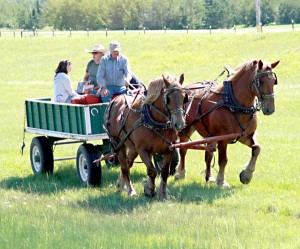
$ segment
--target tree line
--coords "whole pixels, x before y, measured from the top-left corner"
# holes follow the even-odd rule
[[[23,29],[30,29],[35,28],[39,29],[48,28],[58,30],[84,30],[88,29],[93,30],[99,30],[107,28],[112,30],[129,29],[133,30],[142,29],[158,30],[159,29],[188,29],[229,28],[240,25],[245,27],[256,26],[256,11],[255,4],[256,0],[62,0],[0,0],[0,28]],[[260,0],[261,12],[261,21],[262,25],[278,24],[289,24],[293,21],[295,23],[300,23],[300,1],[290,0]]]

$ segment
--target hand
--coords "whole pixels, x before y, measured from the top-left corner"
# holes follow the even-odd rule
[[[125,80],[125,85],[127,88],[130,84],[128,80],[126,78]]]
[[[83,92],[86,94],[88,94],[93,90],[91,89],[87,89]]]
[[[109,92],[107,88],[105,87],[107,86],[103,86],[98,92],[101,91],[101,96],[105,96],[104,97],[108,96]]]

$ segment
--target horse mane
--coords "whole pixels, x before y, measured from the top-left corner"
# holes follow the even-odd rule
[[[156,100],[157,100],[161,93],[164,88],[165,90],[166,86],[165,83],[162,77],[158,77],[154,79],[150,82],[150,83],[147,90],[147,95],[143,102],[143,105],[150,103],[152,103]],[[165,77],[171,84],[170,85],[168,88],[179,87],[181,87],[181,85],[180,85],[175,77],[169,75]]]
[[[233,74],[229,76],[227,80],[230,81],[234,81],[238,79],[244,72],[253,66],[253,61],[249,61],[251,62],[246,62],[241,64],[235,69]]]

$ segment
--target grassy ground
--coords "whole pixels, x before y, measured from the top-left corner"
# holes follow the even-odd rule
[[[299,115],[300,101],[300,80],[299,64],[300,56],[300,32],[285,32],[262,34],[165,34],[114,34],[107,37],[103,35],[88,37],[54,37],[0,38],[0,56],[1,60],[0,75],[1,106],[0,113],[0,151],[1,163],[0,186],[0,248],[270,248],[300,248],[299,230],[300,226],[300,175],[299,156],[298,149],[300,145]],[[24,120],[24,99],[33,97],[52,96],[52,80],[55,69],[60,59],[67,58],[73,62],[73,71],[71,75],[74,85],[83,78],[85,67],[91,55],[84,53],[84,48],[90,48],[96,43],[101,43],[106,46],[113,39],[119,40],[123,48],[122,52],[130,58],[132,70],[147,84],[153,78],[167,72],[177,75],[185,72],[186,82],[217,78],[225,63],[234,68],[243,62],[259,58],[271,62],[282,60],[275,71],[278,77],[279,83],[276,87],[276,112],[271,116],[264,116],[259,112],[258,138],[263,148],[257,164],[257,169],[252,181],[249,185],[244,186],[239,182],[238,175],[250,158],[250,150],[239,144],[229,146],[229,160],[226,172],[227,181],[232,185],[231,189],[221,189],[215,186],[206,184],[204,178],[204,152],[190,151],[187,156],[188,163],[186,180],[177,183],[171,177],[169,182],[170,200],[163,203],[158,202],[156,198],[149,200],[143,196],[143,182],[146,177],[145,166],[137,163],[132,169],[132,180],[139,194],[138,198],[130,199],[124,194],[118,194],[114,185],[119,173],[119,168],[109,169],[103,165],[103,179],[101,188],[82,188],[79,183],[74,161],[55,162],[55,173],[50,176],[34,176],[30,168],[29,149],[32,135],[26,133],[24,155],[19,155],[22,143]],[[55,149],[58,154],[75,154],[79,145],[71,145]]]

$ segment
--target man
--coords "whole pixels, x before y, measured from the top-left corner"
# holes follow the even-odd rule
[[[110,53],[106,55],[101,58],[98,70],[97,77],[97,83],[101,86],[97,94],[101,94],[102,102],[109,102],[114,95],[119,94],[126,94],[126,87],[128,86],[131,79],[132,79],[130,66],[128,58],[120,54],[121,48],[119,41],[111,41],[109,48]]]
[[[101,45],[95,45],[91,51],[87,50],[84,50],[87,52],[92,54],[93,58],[93,59],[89,61],[86,68],[86,72],[84,77],[84,81],[88,81],[89,83],[94,85],[94,90],[96,90],[100,88],[100,87],[97,82],[96,76],[97,74],[100,61],[100,60],[108,51],[104,46],[100,44]]]

